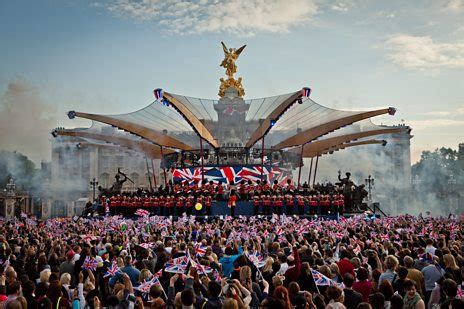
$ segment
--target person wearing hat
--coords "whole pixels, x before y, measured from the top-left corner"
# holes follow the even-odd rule
[[[60,276],[64,274],[65,273],[67,273],[71,275],[71,281],[74,285],[76,283],[76,279],[74,276],[75,265],[74,260],[75,253],[71,248],[66,254],[66,260],[60,264]]]

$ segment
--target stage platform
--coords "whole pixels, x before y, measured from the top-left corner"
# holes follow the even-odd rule
[[[221,216],[230,215],[230,210],[227,205],[227,201],[215,201],[212,205],[211,210],[211,214],[207,216],[205,206],[199,212],[192,206],[192,214],[199,218],[212,217],[217,217]],[[235,210],[235,216],[253,216],[254,212],[253,203],[249,201],[238,201]],[[321,214],[321,209],[318,208],[316,214],[312,215],[310,213],[308,204],[307,206],[306,204],[304,214],[299,217],[314,218],[328,218],[335,219],[338,217],[337,214],[331,213],[325,214]],[[342,217],[350,217],[354,215],[358,215],[364,213],[361,211],[357,212],[344,213]],[[293,214],[299,215],[297,206],[293,206]],[[260,211],[258,215],[263,216],[273,216],[271,215],[264,215],[262,207],[260,207]],[[177,210],[174,206],[174,213],[171,217],[178,217]],[[287,214],[287,210],[284,205],[282,208],[283,213]],[[159,213],[155,213],[151,215],[160,215]]]

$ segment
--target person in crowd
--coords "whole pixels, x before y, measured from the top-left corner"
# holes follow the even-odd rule
[[[343,304],[345,305],[347,309],[356,309],[359,304],[362,303],[363,299],[363,295],[361,293],[357,292],[353,289],[353,286],[355,279],[350,273],[346,273],[343,278],[343,282],[345,287],[343,290],[344,294],[344,300]]]
[[[407,279],[404,283],[404,289],[406,292],[406,294],[403,299],[404,301],[404,309],[425,309],[425,304],[420,295],[417,291],[415,282],[409,279]]]
[[[369,273],[367,269],[363,267],[360,267],[357,271],[356,277],[357,281],[353,283],[353,290],[361,294],[363,299],[363,302],[368,302],[369,298],[369,296],[373,290],[373,286],[371,281],[369,281]]]
[[[386,268],[385,272],[381,274],[378,281],[380,285],[384,280],[390,281],[389,282],[393,284],[397,277],[396,269],[399,263],[398,262],[398,258],[393,255],[388,255],[386,258],[385,262],[385,266]]]

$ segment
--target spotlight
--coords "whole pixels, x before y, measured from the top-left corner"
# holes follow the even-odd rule
[[[81,143],[77,143],[76,146],[77,149],[81,149],[82,146]]]
[[[277,120],[273,119],[271,119],[270,122],[270,126],[273,127],[276,123]]]
[[[298,98],[297,102],[299,103],[297,104],[303,104],[303,102],[302,98]]]
[[[394,114],[395,116],[396,110],[396,109],[392,107],[389,107],[388,110],[388,114],[393,116]]]
[[[385,140],[383,140],[382,145],[382,146],[386,146],[387,145],[387,141]]]
[[[74,119],[76,116],[76,112],[74,111],[69,111],[67,114],[68,118],[70,119]]]
[[[58,130],[53,130],[51,133],[51,135],[55,138],[58,136],[57,131]]]

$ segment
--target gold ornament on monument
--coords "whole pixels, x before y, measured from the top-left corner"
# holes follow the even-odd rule
[[[220,78],[221,85],[220,83],[219,96],[224,98],[225,92],[228,88],[233,88],[237,90],[238,96],[243,97],[245,93],[242,84],[241,85],[242,78],[235,79],[233,75],[237,72],[237,67],[235,63],[239,56],[246,46],[244,45],[238,49],[232,48],[227,48],[225,44],[222,41],[221,43],[223,47],[224,54],[224,58],[220,65],[226,69],[227,79]]]

